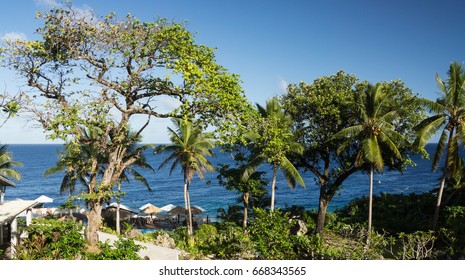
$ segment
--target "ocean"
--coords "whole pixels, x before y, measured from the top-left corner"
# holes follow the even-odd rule
[[[8,150],[13,153],[13,160],[22,162],[24,166],[16,169],[22,174],[22,180],[16,182],[16,187],[7,188],[4,200],[12,200],[16,198],[27,200],[33,200],[40,196],[45,195],[54,199],[53,203],[48,203],[43,207],[57,207],[67,200],[68,194],[59,195],[60,186],[63,174],[58,173],[44,178],[45,171],[56,164],[58,151],[63,145],[55,144],[10,144]],[[123,183],[122,190],[127,194],[122,197],[121,203],[131,208],[136,209],[147,203],[161,207],[168,204],[183,205],[183,178],[180,170],[176,170],[170,175],[168,166],[161,170],[157,170],[164,157],[156,156],[150,153],[147,157],[148,161],[157,172],[142,172],[149,182],[152,192],[148,191],[146,187],[134,180],[129,183]],[[413,167],[408,167],[404,173],[386,171],[382,174],[375,174],[374,181],[374,193],[424,193],[438,187],[440,172],[432,173],[431,161],[414,154],[412,158],[417,165]],[[213,217],[217,215],[217,209],[239,204],[237,200],[239,195],[234,191],[229,191],[219,185],[216,172],[206,174],[204,181],[195,176],[190,186],[191,205],[197,205],[205,209],[207,214]],[[282,175],[278,172],[278,177],[275,203],[277,208],[283,208],[294,205],[302,206],[307,209],[317,209],[318,203],[319,190],[311,173],[307,172],[302,174],[307,188],[299,187],[291,190]],[[365,173],[356,173],[347,179],[342,188],[333,199],[329,207],[330,212],[347,204],[352,199],[368,195],[369,183],[369,176]],[[217,156],[210,159],[214,166],[224,163],[232,164],[231,155],[217,152]],[[428,144],[427,150],[431,155],[435,148],[435,144]],[[270,167],[264,169],[270,178],[272,171]]]

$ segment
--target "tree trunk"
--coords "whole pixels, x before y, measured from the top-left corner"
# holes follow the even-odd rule
[[[445,165],[443,170],[443,174],[441,179],[440,188],[438,194],[437,203],[436,203],[434,216],[433,223],[433,230],[436,231],[438,226],[439,214],[441,206],[442,200],[443,191],[445,186],[445,182],[448,175],[449,161],[449,152],[451,143],[454,136],[454,129],[452,129],[449,134],[449,138],[448,143],[446,149],[446,154]]]
[[[248,214],[249,200],[249,192],[244,192],[243,195],[244,212],[243,221],[243,230],[245,231],[247,227]]]
[[[321,186],[320,190],[319,205],[317,217],[317,224],[316,233],[319,234],[323,234],[325,225],[325,221],[327,209],[329,202],[325,193],[325,187]]]
[[[187,182],[186,172],[184,172],[184,200],[186,212],[187,215],[189,215],[188,219],[186,219],[188,235],[190,235],[193,233],[190,224],[191,226],[191,220],[190,201],[188,189],[189,185],[188,180]]]
[[[369,196],[369,200],[368,219],[368,236],[369,236],[371,232],[372,222],[372,213],[373,195],[373,177],[374,169],[373,164],[371,164],[370,169],[370,181]]]
[[[271,200],[270,211],[272,212],[274,211],[275,201],[275,191],[277,175],[277,167],[275,163],[273,166],[273,174],[271,190],[272,191]]]
[[[117,201],[116,218],[116,231],[119,236],[121,234],[120,221],[120,196],[119,198],[120,192],[120,184],[118,184],[118,194]]]
[[[438,226],[439,215],[442,199],[443,192],[445,184],[446,178],[446,174],[444,174],[441,180],[437,201],[434,214],[433,226],[433,230],[436,231]]]
[[[187,220],[188,234],[191,235],[193,234],[193,229],[192,212],[190,200],[189,190],[189,186],[188,184],[187,191],[187,208],[188,218]]]
[[[101,215],[102,205],[98,202],[91,202],[91,207],[89,211],[87,212],[88,224],[86,232],[86,237],[91,246],[96,246],[98,242],[98,236],[97,232],[100,226],[102,218],[101,219]]]

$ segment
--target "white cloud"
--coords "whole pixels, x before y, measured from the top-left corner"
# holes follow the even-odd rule
[[[22,40],[26,40],[27,38],[26,34],[22,33],[14,32],[10,32],[8,33],[7,33],[0,38],[3,40],[11,41]]]
[[[54,7],[58,7],[62,5],[55,0],[35,0],[36,5],[40,6],[44,6],[49,8]]]
[[[95,16],[93,9],[89,6],[88,5],[84,5],[81,7],[77,7],[73,5],[72,8],[77,14],[81,18],[84,20],[89,21],[94,20]],[[65,5],[56,1],[57,0],[35,0],[36,5],[48,8],[65,8]]]
[[[288,84],[288,83],[283,77],[279,76],[278,75],[279,83],[279,90],[281,94],[283,94],[287,92]]]

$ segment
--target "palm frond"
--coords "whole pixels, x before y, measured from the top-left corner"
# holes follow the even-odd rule
[[[442,104],[436,101],[432,101],[428,99],[423,98],[419,98],[419,101],[423,107],[427,108],[429,112],[436,114],[442,114],[446,111],[446,107]]]
[[[361,156],[357,165],[360,166],[365,163],[369,163],[373,164],[376,169],[380,171],[382,171],[384,167],[384,163],[383,158],[381,154],[380,147],[378,141],[376,137],[372,135],[371,137],[367,138],[362,141],[361,147],[359,152]]]
[[[351,138],[355,137],[360,134],[363,130],[364,128],[362,124],[358,124],[358,125],[351,126],[343,129],[337,133],[335,135],[334,133],[333,139],[344,138]]]
[[[450,140],[449,146],[448,144],[447,159],[447,164],[446,168],[448,169],[450,175],[451,174],[456,174],[457,172],[456,167],[457,169],[458,162],[460,158],[459,154],[458,141],[458,136],[456,133]]]
[[[444,129],[441,135],[439,140],[433,157],[432,164],[433,170],[436,171],[438,167],[439,162],[442,156],[444,150],[447,144],[448,135],[447,134],[448,131]]]
[[[447,120],[445,116],[441,115],[436,115],[428,118],[422,121],[417,127],[417,136],[414,143],[414,147],[419,148],[424,148],[432,136],[444,125]]]
[[[0,175],[9,179],[19,180],[23,179],[22,178],[21,174],[17,171],[13,169],[6,168],[2,168],[1,170],[0,168]]]
[[[397,132],[395,131],[388,131],[390,132],[381,131],[379,135],[379,137],[382,143],[387,146],[392,153],[393,153],[396,158],[402,160],[403,157],[397,147],[398,143],[402,142],[405,140],[403,136]]]
[[[305,188],[305,184],[300,174],[293,164],[286,158],[283,158],[281,163],[279,167],[282,170],[287,182],[289,186],[289,187],[294,188],[296,187],[296,182],[298,182],[301,186]]]

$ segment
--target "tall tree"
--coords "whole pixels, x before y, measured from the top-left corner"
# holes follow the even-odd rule
[[[352,105],[357,92],[365,87],[365,82],[359,82],[356,76],[347,74],[342,70],[335,74],[328,76],[319,77],[309,84],[303,82],[289,85],[287,92],[283,97],[283,105],[294,121],[294,128],[298,141],[306,146],[302,156],[293,157],[292,161],[300,169],[314,173],[319,190],[319,199],[317,219],[317,234],[323,234],[327,209],[333,197],[343,186],[346,179],[352,174],[358,171],[362,168],[355,165],[357,143],[353,143],[351,148],[339,153],[337,151],[341,144],[340,139],[335,139],[334,135],[343,129],[356,124],[353,115]],[[387,83],[383,83],[385,89],[393,92],[391,106],[396,109],[401,117],[396,123],[396,128],[411,141],[414,137],[413,127],[418,124],[423,115],[418,104],[416,95],[400,81],[394,81]]]
[[[170,135],[171,144],[158,146],[156,150],[157,153],[164,152],[170,153],[168,157],[161,163],[159,169],[164,167],[171,162],[170,175],[178,165],[182,169],[184,185],[184,198],[186,213],[188,217],[187,223],[188,235],[193,235],[192,213],[190,201],[189,188],[194,175],[196,174],[203,180],[205,172],[214,170],[214,168],[205,156],[213,156],[214,154],[212,150],[215,146],[214,141],[210,138],[210,134],[203,133],[200,127],[185,119],[172,119],[176,129],[168,128]]]
[[[447,179],[452,176],[458,171],[459,158],[459,142],[462,141],[462,146],[465,133],[465,72],[462,65],[457,62],[450,63],[446,81],[442,80],[438,73],[435,74],[436,81],[441,91],[441,95],[435,102],[425,99],[422,100],[424,105],[433,115],[423,120],[418,127],[418,136],[415,143],[417,147],[423,149],[433,135],[442,130],[439,141],[433,156],[432,165],[434,172],[438,169],[444,150],[446,151],[445,162],[442,171],[441,180],[435,211],[433,223],[433,229],[436,230],[437,228],[444,187]]]
[[[109,164],[107,155],[99,153],[93,146],[88,144],[100,136],[96,131],[89,131],[82,130],[83,134],[80,139],[81,143],[77,148],[75,143],[71,142],[64,145],[63,151],[59,151],[59,158],[55,166],[47,169],[44,175],[47,176],[60,172],[64,172],[64,174],[60,188],[60,195],[67,191],[71,197],[75,192],[78,182],[81,187],[84,194],[88,194],[90,191],[89,181],[91,176],[88,169],[83,168],[85,162],[95,157],[99,158],[99,164],[97,172],[97,176],[102,176],[105,166]],[[119,216],[120,188],[122,182],[129,182],[132,177],[144,186],[150,191],[152,191],[145,177],[138,171],[142,169],[154,171],[148,162],[144,154],[148,149],[153,149],[154,145],[149,144],[140,145],[140,138],[127,137],[133,141],[127,144],[127,153],[126,157],[136,157],[137,159],[134,163],[126,168],[119,179],[116,183],[118,187],[117,202],[116,232],[120,233]],[[133,132],[128,135],[132,136]]]
[[[224,186],[227,190],[234,190],[241,195],[240,200],[243,205],[243,213],[242,226],[245,232],[248,224],[249,208],[254,205],[257,200],[267,193],[265,187],[268,183],[264,177],[263,179],[264,172],[260,172],[256,171],[252,174],[250,176],[244,177],[244,173],[248,171],[247,160],[247,156],[250,155],[250,151],[242,145],[234,145],[234,147],[228,147],[234,157],[236,163],[236,167],[231,167],[227,164],[223,164],[219,170],[219,174],[218,177],[220,185]]]
[[[403,157],[400,148],[405,140],[403,136],[396,130],[393,124],[399,115],[396,109],[389,105],[392,95],[392,91],[385,91],[383,85],[379,83],[375,85],[368,84],[365,90],[356,95],[353,106],[355,115],[356,124],[343,129],[334,136],[336,138],[343,137],[347,138],[338,150],[340,153],[355,142],[358,144],[355,160],[355,166],[368,168],[370,176],[369,197],[368,232],[371,232],[372,222],[373,179],[374,172],[378,171],[382,172],[386,163],[389,165],[395,165],[397,161],[403,162]]]
[[[265,162],[270,164],[272,167],[271,201],[270,210],[273,211],[275,207],[275,193],[278,168],[281,169],[287,181],[288,185],[292,188],[296,187],[297,183],[305,187],[305,184],[300,174],[296,168],[291,162],[288,157],[292,154],[302,154],[304,149],[303,145],[295,141],[294,135],[292,132],[292,126],[293,122],[290,115],[286,114],[283,109],[277,98],[273,98],[268,100],[265,108],[257,104],[257,108],[261,116],[257,121],[252,124],[252,131],[245,136],[252,145],[252,154],[250,162],[248,164],[248,168],[244,174],[244,179],[248,178],[255,172],[259,165]]]
[[[128,129],[130,125],[135,131],[134,137],[141,135],[153,118],[167,118],[187,115],[205,120],[205,125],[212,125],[221,136],[235,136],[240,122],[247,117],[250,106],[244,96],[237,76],[228,73],[226,69],[216,63],[213,49],[195,43],[192,34],[181,24],[161,19],[152,22],[142,22],[130,14],[120,21],[113,12],[102,18],[81,13],[70,5],[37,14],[45,23],[36,32],[42,39],[34,41],[18,40],[13,42],[7,41],[3,53],[3,63],[17,72],[31,89],[29,93],[31,102],[28,107],[45,131],[49,139],[60,139],[80,144],[81,129],[98,131],[100,137],[90,144],[108,157],[108,162],[101,177],[96,176],[100,160],[94,157],[81,167],[93,175],[89,179],[90,192],[86,198],[90,208],[87,213],[88,223],[86,236],[92,246],[97,243],[97,232],[101,219],[102,204],[106,199],[126,168],[136,161],[136,157],[127,157]]]
[[[345,179],[358,170],[354,163],[354,154],[350,152],[336,153],[341,143],[333,137],[337,132],[353,124],[347,104],[352,104],[356,88],[359,84],[355,76],[340,71],[333,75],[316,79],[310,85],[303,82],[289,85],[287,92],[283,97],[283,106],[292,117],[294,121],[294,128],[298,141],[305,146],[304,154],[292,157],[292,161],[303,170],[309,171],[315,175],[320,190],[317,219],[317,234],[323,234],[327,209],[336,192],[341,188]]]

